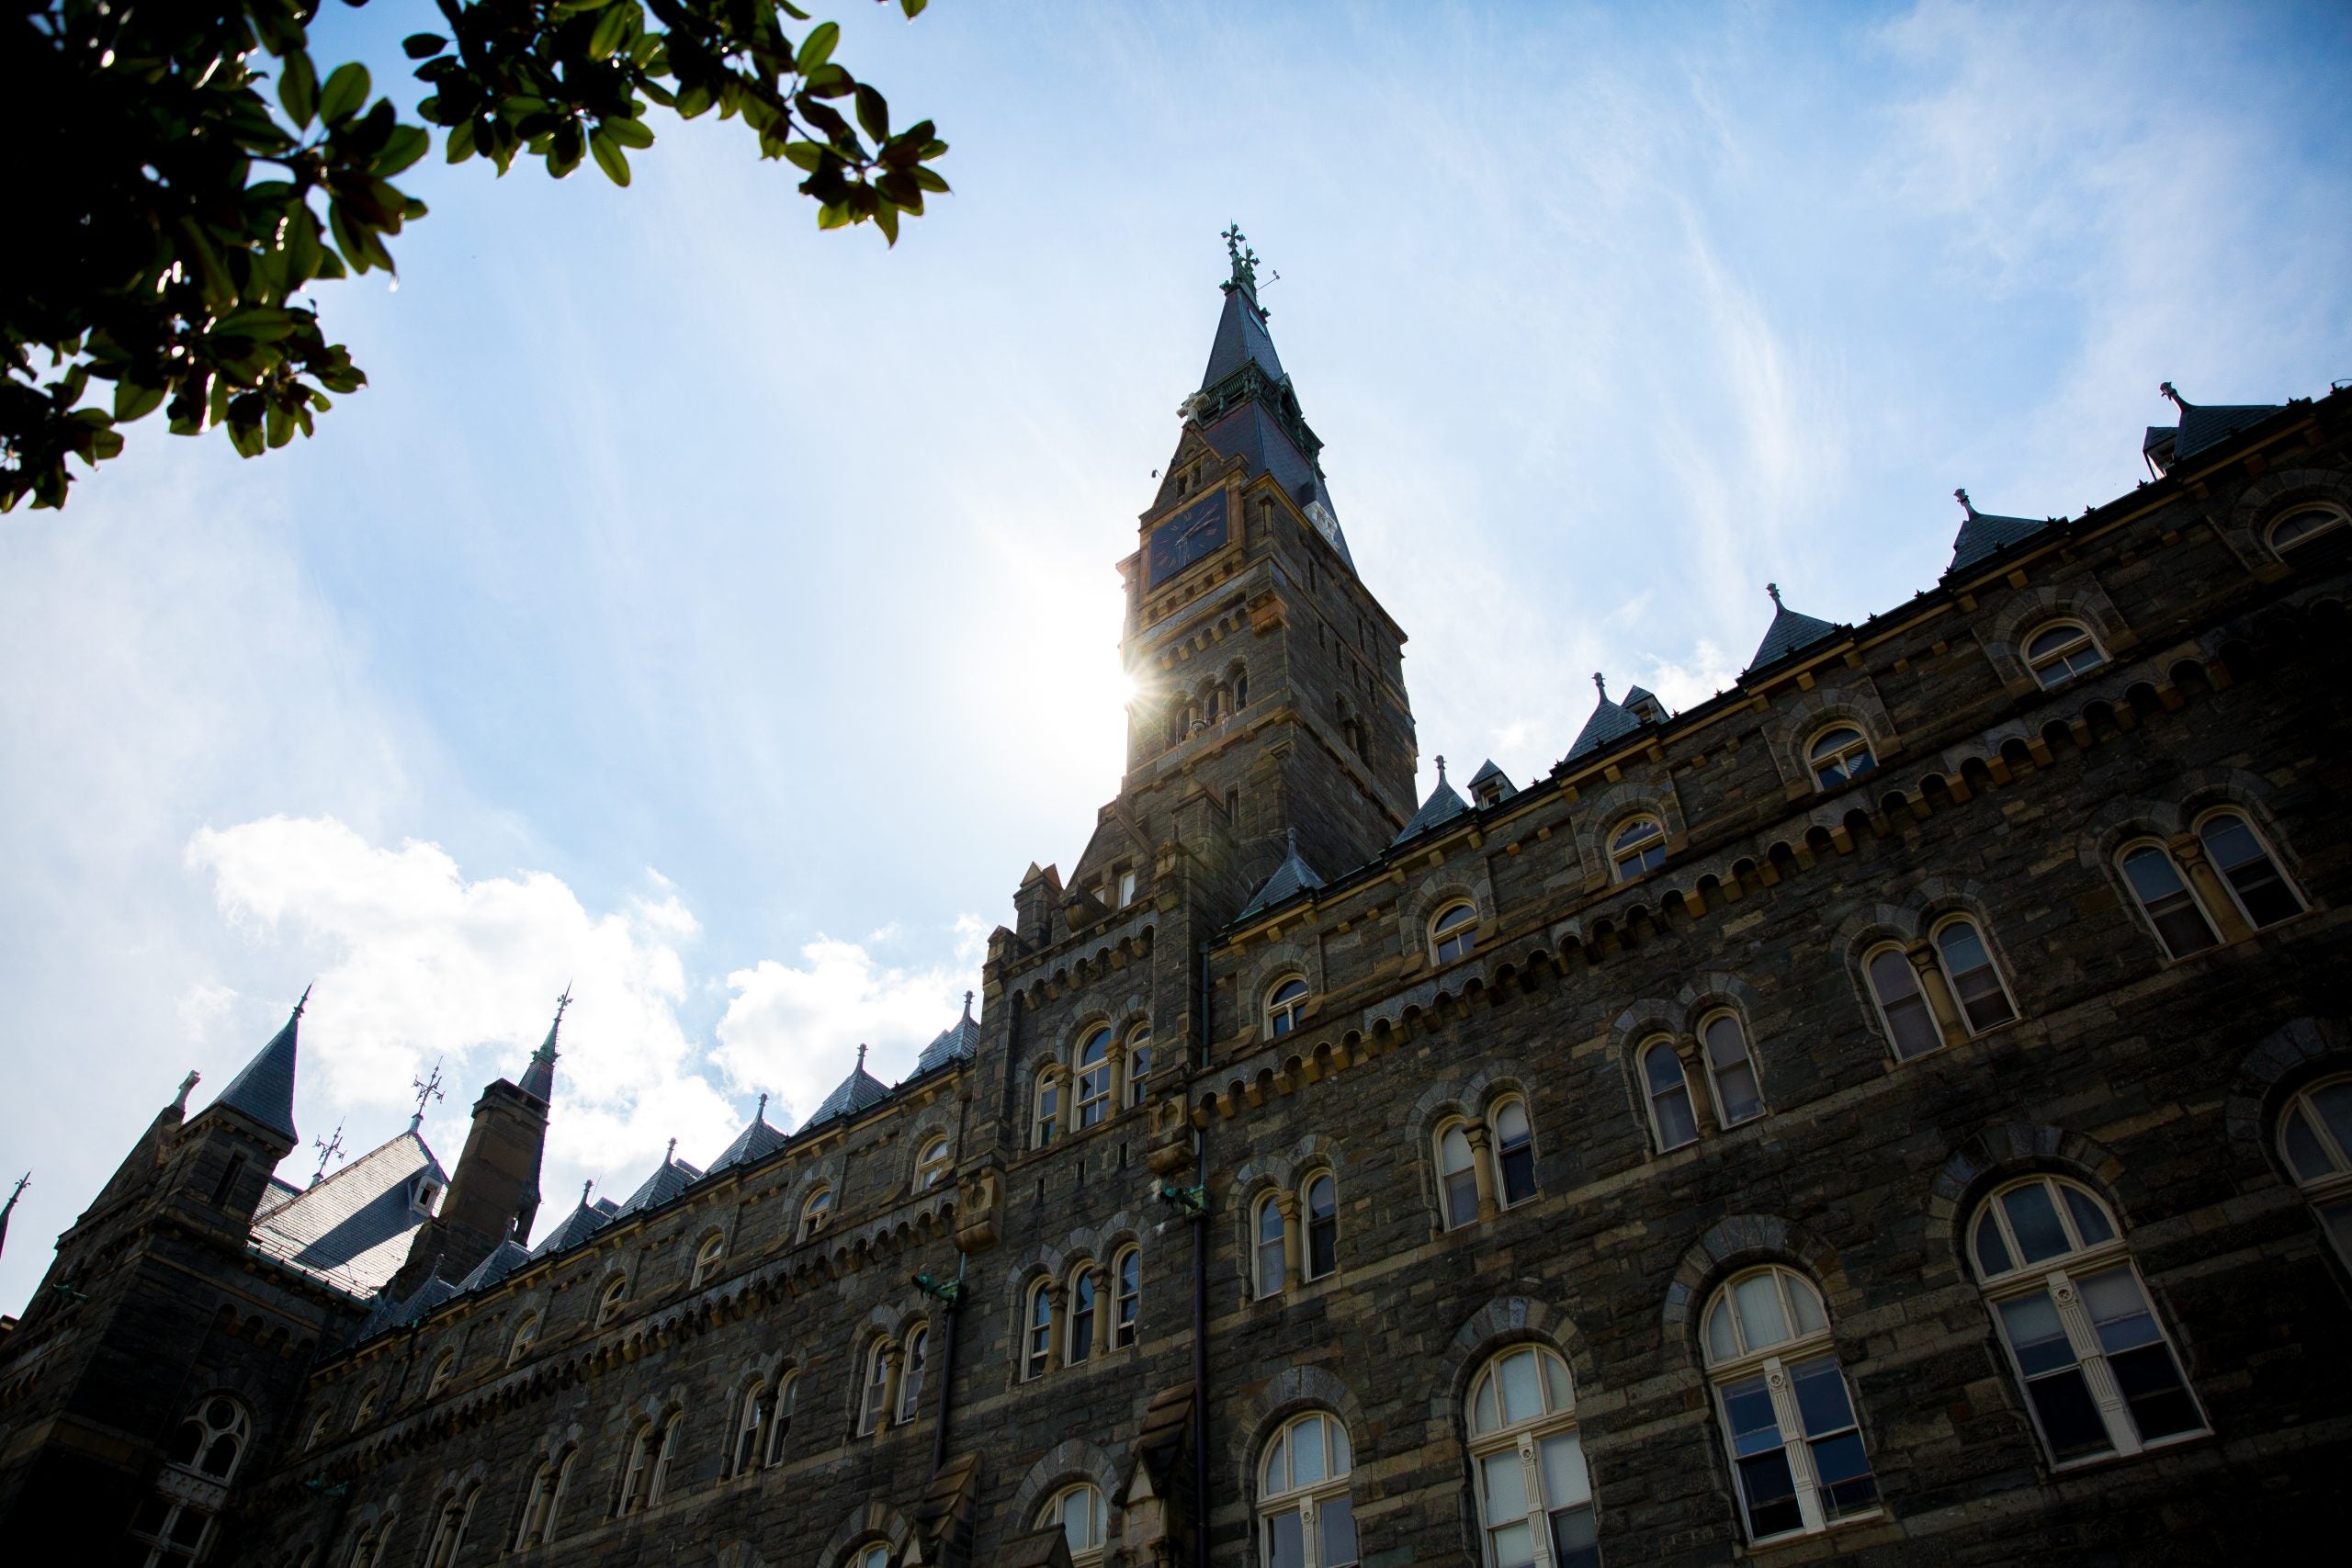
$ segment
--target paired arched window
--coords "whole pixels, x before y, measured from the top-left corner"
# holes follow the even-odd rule
[[[2281,1156],[2345,1265],[2352,1269],[2352,1077],[2339,1077],[2318,1083],[2295,1094],[2281,1119],[2279,1134]]]
[[[1140,1280],[1140,1256],[1138,1247],[1129,1246],[1121,1250],[1114,1258],[1112,1269],[1114,1301],[1113,1348],[1121,1348],[1136,1344],[1139,1331]]]
[[[1113,1033],[1106,1024],[1093,1029],[1080,1045],[1077,1059],[1076,1128],[1080,1131],[1103,1122],[1112,1106],[1112,1066],[1108,1051]]]
[[[1446,1229],[1458,1228],[1475,1223],[1478,1215],[1478,1185],[1476,1154],[1468,1135],[1467,1123],[1458,1119],[1442,1124],[1436,1135],[1436,1153],[1442,1214]]]
[[[1050,1282],[1041,1280],[1031,1287],[1027,1299],[1023,1355],[1023,1377],[1030,1380],[1043,1375],[1049,1368],[1054,1338],[1054,1305]]]
[[[1702,1318],[1703,1349],[1747,1533],[1751,1542],[1816,1531],[1878,1507],[1878,1488],[1830,1336],[1822,1300],[1811,1282],[1785,1268],[1768,1266],[1736,1276],[1715,1291]]]
[[[677,1449],[683,1420],[682,1414],[673,1413],[660,1426],[650,1423],[640,1426],[633,1437],[623,1473],[617,1513],[640,1511],[661,1502]]]
[[[2048,1453],[2055,1465],[2140,1450],[2156,1443],[2202,1433],[2206,1425],[2108,1209],[2087,1190],[2065,1179],[2037,1176],[1997,1190],[1979,1208],[1969,1231],[1972,1261]]]
[[[1758,1071],[1739,1016],[1726,1008],[1703,1016],[1698,1028],[1714,1098],[1719,1125],[1726,1129],[1764,1113]]]
[[[800,1240],[806,1241],[817,1235],[829,1222],[835,1196],[829,1186],[820,1186],[803,1201],[800,1219]]]
[[[2118,863],[2135,897],[2169,956],[2180,960],[2217,944],[2218,937],[2199,903],[2191,893],[2169,849],[2155,841],[2143,841],[2125,847]]]
[[[919,1190],[927,1190],[937,1185],[947,1174],[951,1164],[949,1141],[943,1134],[927,1139],[917,1155],[914,1174],[914,1186]]]
[[[1280,1292],[1286,1283],[1287,1252],[1286,1224],[1278,1194],[1270,1192],[1261,1197],[1255,1206],[1253,1226],[1253,1272],[1256,1296],[1262,1298]]]
[[[424,1399],[428,1402],[437,1397],[446,1388],[453,1377],[458,1364],[457,1352],[453,1349],[444,1351],[435,1360],[426,1386]]]
[[[1306,1280],[1318,1279],[1336,1271],[1337,1223],[1336,1179],[1330,1171],[1317,1171],[1309,1177],[1304,1188],[1305,1231],[1304,1269]]]
[[[2029,670],[2042,688],[2052,689],[2104,665],[2106,658],[2089,629],[2077,622],[2064,621],[2050,625],[2034,633],[2025,644],[2025,660]]]
[[[615,1276],[605,1286],[601,1295],[596,1322],[599,1327],[608,1325],[616,1319],[627,1303],[628,1293],[628,1280],[624,1274]]]
[[[1148,1022],[1137,1025],[1129,1036],[1126,1054],[1127,1101],[1128,1105],[1142,1105],[1148,1089],[1147,1080],[1152,1069],[1153,1055],[1150,1026]]]
[[[724,1255],[725,1246],[724,1236],[714,1235],[703,1240],[697,1249],[693,1267],[690,1288],[699,1288],[712,1276]]]
[[[912,1422],[918,1414],[925,1379],[928,1346],[928,1325],[919,1324],[908,1332],[902,1350],[898,1419],[901,1423]]]
[[[1889,944],[1875,949],[1864,958],[1865,974],[1895,1058],[1904,1061],[1940,1048],[1945,1043],[1914,962],[1902,947]]]
[[[1498,1097],[1487,1106],[1483,1126],[1458,1116],[1442,1121],[1435,1131],[1433,1147],[1441,1216],[1445,1229],[1460,1228],[1478,1219],[1483,1201],[1490,1198],[1498,1208],[1507,1208],[1534,1196],[1537,1190],[1532,1126],[1525,1100],[1515,1093]]]
[[[1493,1143],[1497,1195],[1499,1205],[1507,1209],[1535,1195],[1536,1186],[1531,1122],[1525,1102],[1515,1096],[1497,1100],[1488,1106],[1487,1120]]]
[[[133,1515],[131,1534],[150,1548],[146,1560],[149,1564],[180,1564],[195,1562],[206,1548],[214,1518],[208,1505],[175,1494],[195,1492],[199,1495],[219,1494],[174,1483],[175,1474],[198,1477],[222,1486],[233,1479],[250,1440],[251,1424],[242,1405],[222,1394],[204,1398],[176,1427],[165,1450],[166,1466],[157,1486]]]
[[[535,1343],[540,1321],[537,1313],[526,1313],[517,1324],[511,1337],[505,1364],[510,1367],[519,1363],[528,1354]]]
[[[2303,912],[2303,900],[2285,876],[2258,834],[2245,816],[2233,810],[2209,812],[2199,819],[2195,831],[2245,922],[2258,931]]]
[[[1467,1415],[1471,1457],[1488,1568],[1532,1568],[1539,1560],[1538,1539],[1548,1539],[1552,1568],[1596,1568],[1600,1559],[1590,1485],[1576,1426],[1571,1382],[1564,1360],[1547,1347],[1520,1346],[1498,1354],[1481,1371],[1472,1387]]]
[[[763,1464],[775,1464],[783,1456],[785,1440],[790,1427],[797,1396],[797,1371],[787,1371],[781,1374],[774,1390],[756,1381],[746,1392],[738,1422],[733,1455],[734,1474],[744,1474]]]
[[[360,1394],[353,1415],[351,1428],[355,1432],[375,1417],[379,1401],[379,1391],[378,1385],[370,1384]]]
[[[1069,1314],[1065,1363],[1073,1366],[1085,1362],[1091,1356],[1096,1326],[1098,1303],[1093,1270],[1091,1265],[1081,1264],[1071,1274],[1068,1286]]]
[[[1038,1070],[1033,1093],[1033,1147],[1044,1147],[1052,1142],[1057,1133],[1060,1115],[1059,1072],[1057,1064],[1048,1063]]]
[[[2226,809],[2208,813],[2197,821],[2195,836],[2233,911],[2251,928],[2258,931],[2301,914],[2304,907],[2301,896],[2287,879],[2263,839],[2243,813]],[[2134,896],[2170,958],[2185,958],[2219,943],[2213,910],[2208,908],[2169,846],[2149,839],[2125,846],[2118,862]]]
[[[1646,1043],[1641,1050],[1641,1071],[1657,1148],[1662,1153],[1696,1141],[1698,1131],[1693,1100],[1684,1066],[1672,1041],[1662,1036]]]
[[[1269,1568],[1353,1568],[1360,1561],[1349,1486],[1353,1454],[1346,1428],[1335,1416],[1311,1410],[1286,1422],[1267,1444],[1259,1470],[1258,1516],[1263,1562]]]
[[[1654,816],[1643,815],[1631,818],[1615,830],[1610,841],[1609,857],[1614,880],[1621,882],[1630,881],[1661,866],[1667,858],[1666,838],[1662,823]]]
[[[1965,1026],[1973,1036],[2013,1021],[2018,1015],[1979,927],[1972,918],[1953,915],[1936,924],[1931,938]]]
[[[889,1364],[894,1347],[889,1339],[877,1337],[868,1347],[864,1358],[864,1376],[857,1429],[861,1435],[870,1434],[888,1424],[889,1414]]]
[[[1817,787],[1825,791],[1843,785],[1872,771],[1876,762],[1868,739],[1860,728],[1851,725],[1840,725],[1827,729],[1815,738],[1808,749],[1808,761]]]
[[[2282,557],[2324,535],[2330,534],[2346,526],[2347,515],[2336,508],[2321,505],[2296,509],[2271,525],[2267,534],[2272,550]]]
[[[1292,974],[1277,981],[1268,991],[1265,1006],[1265,1021],[1268,1037],[1277,1037],[1293,1032],[1300,1025],[1309,993],[1308,985],[1303,976]]]
[[[1102,1562],[1106,1539],[1106,1513],[1102,1493],[1091,1483],[1081,1483],[1064,1487],[1046,1503],[1035,1523],[1038,1530],[1059,1525],[1074,1568]]]
[[[424,1568],[453,1568],[462,1549],[473,1510],[481,1492],[478,1483],[461,1495],[454,1494],[445,1501],[436,1517],[424,1562]]]
[[[1443,907],[1429,922],[1429,938],[1434,961],[1442,965],[1467,956],[1476,949],[1476,910],[1469,901],[1457,901]]]
[[[578,1450],[566,1450],[560,1458],[543,1461],[536,1470],[517,1522],[513,1549],[520,1551],[554,1539],[561,1505]]]

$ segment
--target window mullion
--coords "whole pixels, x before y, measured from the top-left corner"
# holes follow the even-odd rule
[[[1826,1529],[1826,1523],[1819,1495],[1819,1486],[1792,1383],[1783,1361],[1778,1357],[1767,1357],[1764,1362],[1767,1386],[1789,1464],[1804,1529],[1810,1534]]]
[[[1301,1549],[1304,1568],[1320,1568],[1319,1541],[1317,1538],[1316,1500],[1310,1496],[1302,1500],[1298,1506],[1302,1539]]]
[[[2046,1276],[2049,1292],[2083,1375],[2108,1431],[2115,1454],[2125,1457],[2140,1452],[2143,1446],[2075,1281],[2064,1270],[2053,1270]]]
[[[1529,1506],[1527,1520],[1532,1538],[1536,1568],[1551,1568],[1554,1562],[1549,1519],[1548,1503],[1544,1494],[1537,1445],[1533,1434],[1523,1432],[1517,1438],[1517,1450],[1522,1471],[1524,1491]]]

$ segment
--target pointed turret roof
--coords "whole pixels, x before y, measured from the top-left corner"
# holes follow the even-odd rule
[[[925,1046],[919,1056],[916,1070],[919,1076],[954,1060],[970,1060],[976,1058],[980,1029],[971,1012],[974,992],[965,992],[965,1008],[961,1018]]]
[[[610,1223],[614,1211],[608,1201],[589,1201],[594,1182],[583,1183],[580,1202],[569,1214],[531,1249],[531,1256],[536,1258],[566,1249],[585,1241]]]
[[[1642,720],[1623,705],[1608,698],[1603,674],[1596,671],[1593,677],[1598,694],[1597,708],[1580,730],[1564,761],[1572,761],[1584,754],[1600,750],[1641,728]]]
[[[1324,886],[1324,879],[1305,861],[1298,849],[1295,827],[1288,829],[1286,856],[1237,919],[1247,919],[1264,910],[1272,908],[1305,892]]]
[[[1964,522],[1955,538],[1949,572],[1965,570],[2055,523],[2056,519],[2037,520],[1980,513],[1974,508],[1965,488],[1954,490],[1953,495],[1964,510]]]
[[[672,1139],[661,1167],[646,1179],[616,1211],[615,1217],[662,1205],[674,1197],[705,1173],[674,1157],[675,1139]]]
[[[310,988],[306,988],[283,1027],[241,1071],[207,1110],[225,1107],[238,1111],[282,1136],[290,1145],[299,1142],[292,1111],[298,1049],[299,1021],[306,1008]]]
[[[1767,666],[1837,632],[1834,625],[1787,608],[1781,602],[1778,583],[1768,583],[1767,590],[1775,606],[1774,617],[1744,673]]]
[[[1445,780],[1445,759],[1441,755],[1436,758],[1438,775],[1436,786],[1413,817],[1392,842],[1392,848],[1469,812],[1470,807]]]
[[[2179,394],[2169,380],[2161,384],[2160,392],[2174,404],[2179,415],[2177,426],[2148,427],[2143,451],[2161,468],[2190,457],[2280,412],[2284,405],[2194,405]]]
[[[862,1043],[858,1046],[857,1062],[852,1072],[802,1124],[800,1131],[804,1132],[824,1122],[865,1110],[887,1097],[888,1088],[866,1072],[864,1066],[867,1047]]]
[[[531,1253],[510,1235],[460,1282],[455,1293],[463,1293],[492,1286],[532,1259]]]
[[[570,986],[559,999],[549,1029],[543,1043],[531,1057],[517,1087],[544,1104],[551,1104],[553,1069],[558,1055],[557,1043],[562,1017],[571,1003]]]
[[[786,1134],[765,1122],[764,1111],[769,1097],[763,1092],[759,1098],[759,1106],[752,1120],[711,1164],[707,1172],[714,1173],[735,1165],[755,1162],[786,1143]]]
[[[390,1329],[404,1326],[459,1293],[459,1288],[445,1280],[435,1271],[405,1300],[395,1296],[388,1288],[378,1294],[358,1336],[361,1341]]]
[[[1261,308],[1256,303],[1253,270],[1243,282],[1243,264],[1237,259],[1235,279],[1225,287],[1226,300],[1199,389],[1207,391],[1249,364],[1255,363],[1278,383],[1286,379]]]

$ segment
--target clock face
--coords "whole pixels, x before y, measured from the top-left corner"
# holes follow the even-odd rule
[[[1227,542],[1227,491],[1221,488],[1158,525],[1151,532],[1148,546],[1149,583],[1154,589],[1163,584],[1196,562],[1223,547]]]

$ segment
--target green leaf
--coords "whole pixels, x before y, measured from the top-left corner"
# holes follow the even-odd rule
[[[139,386],[127,378],[117,382],[113,402],[115,420],[126,423],[141,418],[161,405],[165,396],[164,389]]]
[[[899,228],[898,209],[887,200],[877,206],[875,215],[875,220],[886,236],[888,243],[894,247],[898,237]]]
[[[823,157],[823,151],[820,143],[803,140],[790,142],[785,149],[785,157],[805,172],[813,173],[819,168]]]
[[[598,18],[588,45],[588,54],[592,60],[602,61],[608,59],[619,49],[639,19],[635,5],[608,5]]]
[[[596,163],[615,185],[625,187],[630,184],[630,173],[624,151],[601,129],[590,138],[590,146]]]
[[[820,24],[810,31],[800,46],[795,61],[795,70],[805,77],[826,62],[838,42],[840,28],[836,23],[828,21]]]
[[[655,140],[653,132],[639,118],[616,117],[601,121],[600,129],[621,146],[640,150],[652,145]]]
[[[928,0],[900,0],[901,9],[907,19],[912,20],[927,8]]]
[[[353,61],[338,67],[328,79],[319,95],[318,110],[321,118],[331,126],[338,125],[356,113],[365,106],[370,88],[370,75],[363,64]]]
[[[314,66],[306,51],[297,49],[285,57],[279,73],[278,92],[281,104],[297,128],[306,128],[315,114],[317,85]]]
[[[430,136],[423,128],[404,124],[395,127],[371,163],[371,172],[379,177],[389,177],[413,165],[430,150]]]
[[[447,46],[448,40],[440,35],[430,33],[418,33],[407,37],[403,42],[403,48],[408,57],[413,60],[424,60],[438,54]]]
[[[830,230],[848,226],[852,220],[852,216],[846,207],[839,203],[831,203],[821,208],[819,216],[819,227],[822,230]]]
[[[373,264],[368,249],[347,213],[344,203],[338,199],[329,203],[329,224],[337,247],[353,272],[366,274]]]
[[[855,85],[855,110],[858,121],[869,137],[878,143],[887,141],[889,135],[889,118],[887,102],[878,91],[863,83]]]

